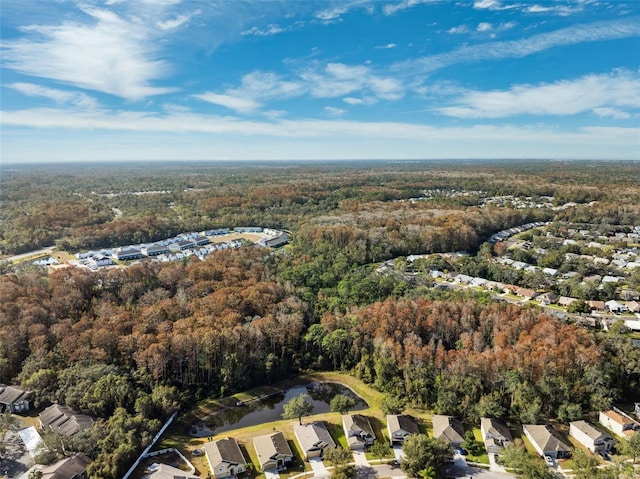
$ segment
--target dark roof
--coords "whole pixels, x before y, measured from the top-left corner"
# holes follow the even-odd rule
[[[12,386],[0,385],[0,404],[13,404],[26,399],[31,395],[31,392],[25,391]]]
[[[389,428],[392,432],[401,429],[405,431],[410,434],[419,434],[419,430],[418,426],[413,417],[404,415],[388,415],[387,420]]]
[[[42,469],[42,479],[73,479],[80,476],[87,468],[91,461],[88,457],[83,454],[76,454],[76,455],[66,458]]]
[[[54,404],[43,411],[38,417],[44,429],[48,427],[57,432],[66,436],[70,436],[81,430],[90,428],[93,423],[93,419],[89,416],[79,413],[64,405]]]

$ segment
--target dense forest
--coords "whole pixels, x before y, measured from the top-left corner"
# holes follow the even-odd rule
[[[4,264],[0,282],[0,383],[16,383],[34,392],[37,407],[59,401],[99,418],[93,428],[57,448],[53,437],[51,450],[81,450],[94,459],[89,475],[106,479],[119,477],[168,415],[207,397],[217,397],[308,370],[341,370],[350,372],[393,398],[401,398],[415,406],[461,416],[472,422],[485,414],[530,423],[549,418],[572,421],[586,413],[640,397],[640,351],[623,336],[590,331],[546,315],[536,309],[495,302],[488,295],[435,290],[406,283],[394,275],[373,274],[378,262],[407,254],[464,250],[492,254],[484,241],[498,231],[531,221],[578,221],[612,225],[640,224],[640,170],[636,164],[538,162],[509,164],[376,163],[242,168],[236,165],[168,165],[149,175],[146,168],[123,171],[107,165],[71,170],[59,167],[46,176],[29,170],[3,172],[1,239],[5,254],[53,244],[71,251],[145,241],[216,226],[255,225],[285,228],[293,233],[292,244],[276,251],[254,246],[214,253],[204,261],[193,259],[167,264],[144,262],[125,268],[91,271],[73,268],[51,272],[26,264]],[[482,198],[502,195],[526,198],[553,197],[554,204],[578,203],[569,209],[479,205]]]

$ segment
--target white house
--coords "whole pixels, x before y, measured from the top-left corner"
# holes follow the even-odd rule
[[[592,452],[610,452],[615,444],[615,440],[610,436],[604,433],[585,421],[584,420],[570,422],[570,426],[569,435],[573,437]]]
[[[629,439],[628,438],[636,431],[640,430],[640,424],[627,415],[615,410],[610,410],[608,411],[600,411],[599,416],[599,422],[604,426],[619,436]]]

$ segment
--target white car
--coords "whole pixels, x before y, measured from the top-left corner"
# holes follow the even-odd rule
[[[545,455],[544,458],[547,464],[551,466],[554,466],[554,461],[552,457],[548,455]]]

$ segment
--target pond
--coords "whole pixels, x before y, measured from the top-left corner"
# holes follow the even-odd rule
[[[250,426],[281,420],[284,406],[289,400],[303,393],[309,395],[309,400],[313,405],[312,414],[318,414],[330,411],[329,403],[334,396],[340,394],[354,398],[358,402],[352,411],[362,410],[368,408],[366,402],[356,395],[349,389],[339,384],[322,382],[296,386],[270,397],[248,403],[242,406],[226,410],[210,416],[206,420],[208,428],[215,434]]]

